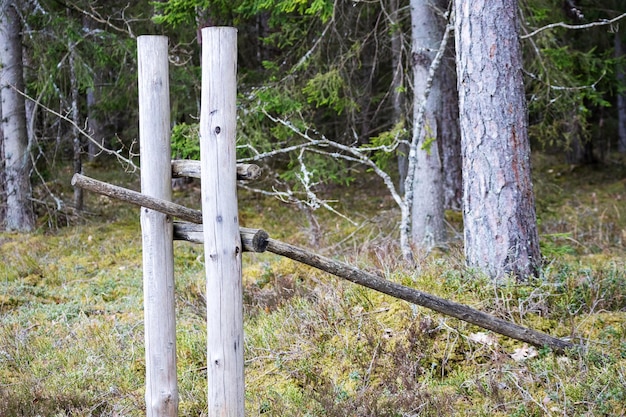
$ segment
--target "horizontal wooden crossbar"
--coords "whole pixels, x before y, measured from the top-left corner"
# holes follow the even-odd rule
[[[172,177],[184,177],[201,178],[201,168],[200,161],[194,160],[172,160]],[[250,181],[260,178],[262,171],[260,167],[254,164],[237,164],[237,179]]]

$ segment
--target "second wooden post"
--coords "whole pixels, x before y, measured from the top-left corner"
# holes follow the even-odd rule
[[[236,29],[228,27],[211,27],[202,29],[202,80],[200,126],[201,170],[201,183],[204,245],[207,286],[207,333],[208,416],[244,416],[244,387],[243,316],[241,262],[242,245],[240,240],[236,188],[236,82],[237,33]]]

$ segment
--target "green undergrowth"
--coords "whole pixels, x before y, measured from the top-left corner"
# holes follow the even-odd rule
[[[508,283],[497,288],[477,272],[464,267],[459,239],[460,215],[449,213],[451,243],[445,250],[418,258],[418,269],[408,269],[400,260],[396,229],[399,213],[376,180],[357,182],[349,189],[327,190],[342,198],[333,205],[353,222],[328,213],[316,213],[324,234],[316,251],[392,280],[570,341],[577,347],[563,356],[544,348],[534,347],[358,286],[273,254],[244,254],[243,276],[245,331],[246,416],[618,416],[626,414],[626,259],[622,237],[626,232],[626,214],[619,202],[625,196],[623,168],[558,167],[541,160],[535,162],[537,202],[545,261],[541,277],[527,284]],[[88,214],[72,220],[72,226],[41,230],[29,235],[0,233],[0,416],[144,416],[144,360],[141,261],[141,239],[138,210],[88,194]],[[178,378],[181,416],[201,416],[207,413],[206,337],[203,256],[202,246],[175,241]],[[277,200],[240,191],[240,220],[245,226],[265,228],[272,237],[309,247],[311,228],[304,213]],[[199,186],[195,183],[174,195],[176,202],[199,208]],[[93,170],[92,176],[127,186],[136,186],[136,177]]]

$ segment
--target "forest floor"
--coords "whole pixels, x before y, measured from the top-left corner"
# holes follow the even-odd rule
[[[316,252],[380,274],[386,278],[573,342],[577,347],[564,355],[531,346],[375,292],[272,254],[244,254],[244,282],[246,415],[287,416],[626,416],[626,159],[616,157],[602,165],[587,167],[559,165],[549,158],[536,157],[534,179],[544,264],[540,278],[525,284],[510,283],[497,287],[463,264],[460,213],[448,212],[450,244],[432,254],[418,254],[418,268],[408,268],[402,263],[397,242],[399,211],[375,178],[360,180],[348,188],[327,187],[337,201],[332,205],[352,222],[329,212],[316,213],[322,232]],[[0,233],[0,416],[145,416],[141,237],[138,209],[92,194],[86,194],[87,212],[70,220],[52,211],[42,213],[42,228],[33,234]],[[177,358],[181,416],[206,416],[206,336],[202,246],[176,241]],[[239,200],[241,225],[263,228],[273,237],[304,247],[311,245],[311,229],[303,213],[275,199],[241,190]],[[86,175],[138,190],[138,175],[87,166]],[[70,172],[60,172],[47,188],[69,200]],[[199,185],[194,184],[174,196],[178,203],[199,208]]]

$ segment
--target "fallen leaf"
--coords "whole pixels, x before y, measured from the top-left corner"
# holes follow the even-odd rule
[[[511,358],[516,361],[521,361],[529,359],[538,356],[538,351],[533,347],[532,346],[524,345],[523,347],[515,349],[514,353],[512,355],[511,353]]]
[[[469,335],[468,339],[474,342],[490,346],[495,345],[497,341],[493,335],[485,333],[486,332],[476,332],[478,333],[473,333]]]

